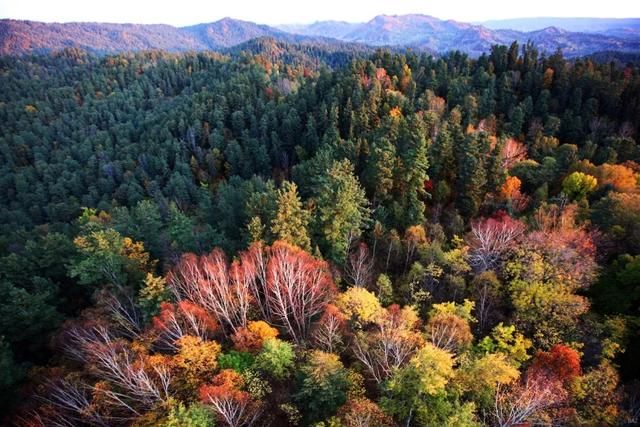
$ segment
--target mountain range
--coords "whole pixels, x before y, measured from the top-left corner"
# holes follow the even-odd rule
[[[336,45],[344,47],[360,45],[408,48],[421,51],[444,52],[457,49],[476,57],[495,44],[509,44],[514,41],[522,43],[532,41],[543,51],[552,52],[560,48],[566,56],[579,56],[605,51],[640,53],[640,19],[541,18],[501,21],[489,21],[483,24],[475,24],[439,19],[425,15],[413,14],[397,16],[380,15],[365,23],[351,23],[339,21],[322,21],[307,25],[286,25],[275,27],[229,18],[225,18],[215,22],[185,27],[158,24],[154,25],[95,23],[45,23],[32,21],[0,20],[0,54],[14,55],[46,52],[71,47],[76,47],[97,53],[155,49],[174,51],[203,50],[224,50],[254,39],[267,37],[284,42],[314,45]]]
[[[497,20],[492,20],[478,23],[488,28],[496,30],[505,29],[518,30],[523,32],[540,30],[549,27],[556,27],[573,32],[601,33],[610,34],[619,34],[640,33],[640,18],[556,18],[552,17],[546,18],[528,18]]]

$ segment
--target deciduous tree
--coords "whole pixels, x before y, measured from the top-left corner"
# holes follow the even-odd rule
[[[526,228],[523,223],[510,217],[506,214],[502,213],[495,217],[483,219],[472,222],[471,233],[469,238],[470,252],[470,262],[473,267],[480,272],[494,269],[498,266],[501,259],[516,243],[518,239],[522,236]]]
[[[318,260],[302,250],[282,242],[277,242],[270,248],[267,267],[266,300],[273,320],[285,329],[297,343],[302,343],[307,337],[312,319],[321,313],[335,293],[335,288],[326,262]]]
[[[374,294],[363,288],[357,287],[352,287],[343,293],[339,294],[336,300],[335,305],[344,315],[347,320],[351,322],[353,326],[360,328],[372,322],[377,321],[383,310],[377,298]]]
[[[213,378],[210,384],[201,386],[199,391],[200,399],[204,404],[211,406],[216,413],[220,421],[231,427],[251,427],[258,421],[263,411],[262,403],[253,399],[248,392],[243,390],[245,384],[243,378],[237,373],[231,370],[223,370]]]
[[[363,242],[360,242],[355,249],[349,256],[345,268],[345,275],[350,281],[352,285],[359,287],[367,287],[370,283],[372,279],[374,266],[374,260],[367,245]]]
[[[338,417],[341,423],[345,427],[370,427],[374,426],[385,427],[390,427],[394,426],[393,420],[384,413],[375,403],[365,398],[349,399],[338,411]]]
[[[293,347],[290,343],[274,338],[269,338],[264,343],[262,349],[255,359],[255,366],[259,369],[277,380],[283,380],[289,376],[293,369],[295,361],[295,355]]]
[[[395,370],[406,364],[423,342],[421,335],[415,329],[418,319],[417,315],[413,309],[409,307],[401,308],[396,305],[392,305],[378,318],[375,329],[357,334],[353,343],[353,351],[355,356],[365,367],[369,376],[377,382],[381,383],[392,375]]]
[[[313,325],[312,340],[315,346],[324,351],[331,353],[336,352],[343,343],[343,337],[346,327],[346,320],[344,314],[334,304],[328,304],[325,308],[325,310],[320,319]]]
[[[240,327],[237,331],[231,338],[234,344],[235,349],[242,352],[250,352],[255,353],[261,350],[265,341],[269,339],[275,338],[279,335],[278,330],[272,327],[263,321],[249,321],[247,327]]]
[[[563,192],[573,199],[578,200],[583,200],[592,192],[597,188],[597,179],[590,175],[579,172],[574,172],[570,174],[563,180],[562,185]]]
[[[560,381],[546,376],[539,376],[527,375],[521,383],[509,386],[498,386],[496,393],[493,414],[496,424],[501,427],[513,427],[529,421],[533,421],[546,410],[553,408],[565,401],[567,394]]]
[[[225,332],[236,332],[238,327],[246,326],[251,300],[251,282],[255,273],[250,266],[234,262],[230,267],[223,252],[219,249],[214,249],[210,254],[199,257],[193,254],[185,254],[167,276],[167,282],[177,299],[186,299],[203,308],[216,317]]]
[[[178,341],[185,336],[193,336],[205,340],[209,339],[218,329],[218,322],[208,312],[201,307],[187,300],[183,300],[176,304],[166,303],[162,303],[160,307],[160,312],[158,316],[154,317],[153,322],[154,328],[157,335],[157,342],[163,347],[175,350],[178,348]]]

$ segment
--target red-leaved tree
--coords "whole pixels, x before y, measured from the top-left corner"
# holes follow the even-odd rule
[[[556,344],[551,348],[549,352],[539,351],[536,355],[534,360],[528,371],[529,375],[540,376],[545,376],[556,379],[565,384],[581,375],[580,356],[577,351],[567,346],[560,344]]]
[[[577,224],[576,218],[577,212],[577,206],[573,204],[565,206],[553,205],[541,208],[534,214],[535,225],[537,229],[527,235],[523,242],[527,249],[541,253],[557,275],[561,276],[564,282],[574,288],[588,288],[596,277],[598,268],[596,257],[597,248],[595,242],[598,237],[598,233]]]
[[[505,388],[498,388],[494,408],[494,413],[498,425],[502,427],[519,425],[527,421],[535,421],[543,412],[552,418],[561,414],[566,410],[566,401],[569,395],[568,388],[569,383],[581,374],[580,357],[577,351],[565,345],[557,344],[548,352],[541,351],[537,353],[533,362],[527,371],[523,381],[518,384]]]
[[[252,307],[257,308],[268,321],[283,328],[298,344],[307,339],[311,320],[321,313],[336,291],[327,263],[314,257],[300,248],[278,241],[268,248],[256,243],[245,251],[230,266],[221,250],[215,249],[208,255],[199,257],[193,254],[185,254],[168,275],[167,283],[178,300],[186,300],[202,308],[216,319],[225,335],[232,335],[247,326],[248,314]]]

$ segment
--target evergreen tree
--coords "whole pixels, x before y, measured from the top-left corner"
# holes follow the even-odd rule
[[[387,201],[391,198],[394,184],[394,178],[396,161],[396,147],[385,137],[373,140],[371,148],[371,153],[366,163],[365,180],[368,192],[373,195],[373,202],[374,206]]]
[[[311,244],[307,229],[310,219],[310,214],[303,207],[297,192],[297,185],[286,180],[278,191],[277,213],[271,224],[271,231],[275,236],[277,240],[282,240],[299,247],[310,252]]]
[[[428,142],[424,125],[417,116],[411,116],[407,122],[407,125],[401,128],[400,136],[404,177],[403,181],[405,185],[403,193],[403,208],[404,214],[402,224],[406,227],[424,222],[424,214],[425,206],[423,201],[427,196],[425,189],[425,183],[429,178],[427,174],[429,165],[428,158]]]
[[[473,218],[478,212],[484,196],[484,189],[486,182],[486,177],[478,135],[471,133],[464,138],[464,142],[459,149],[460,155],[460,159],[458,167],[458,174],[456,182],[457,197],[456,202],[457,207],[462,215],[467,218]]]
[[[456,164],[453,147],[454,143],[453,138],[449,130],[449,125],[446,121],[442,126],[434,143],[432,144],[430,157],[432,158],[430,169],[430,174],[435,181],[446,181],[451,182],[455,176]]]
[[[369,221],[370,212],[365,194],[357,179],[353,174],[353,166],[347,159],[340,161],[335,161],[320,182],[317,191],[318,195],[317,199],[318,211],[316,219],[318,234],[319,232],[323,251],[329,258],[338,263],[344,262],[351,243],[361,235],[362,231]]]

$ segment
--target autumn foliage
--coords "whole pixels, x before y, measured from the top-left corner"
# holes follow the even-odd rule
[[[278,330],[270,326],[265,321],[250,321],[246,327],[241,327],[231,338],[234,344],[234,348],[239,351],[252,352],[257,352],[261,350],[263,343],[267,340],[278,336]]]
[[[528,375],[537,376],[545,376],[556,379],[566,384],[581,375],[580,356],[577,351],[565,345],[558,344],[554,346],[547,352],[540,351],[536,355],[533,362],[528,371]]]
[[[639,423],[640,251],[640,66],[612,52],[568,60],[533,43],[498,46],[473,55],[374,51],[365,46],[259,38],[221,52],[166,53],[158,51],[95,56],[79,49],[0,60],[0,355],[0,425],[131,427],[280,426],[304,427],[447,426],[603,426]],[[422,17],[381,17],[369,23],[384,29],[429,21]],[[225,19],[213,25],[230,31],[251,26]]]
[[[218,329],[218,322],[205,309],[198,305],[186,300],[183,300],[175,304],[165,302],[160,305],[160,314],[153,318],[153,324],[157,334],[158,343],[173,349],[177,348],[177,341],[186,336],[194,336],[203,339],[210,338]]]
[[[495,269],[502,256],[506,254],[508,250],[514,246],[519,238],[523,235],[526,228],[521,221],[514,219],[504,212],[500,212],[493,217],[479,220],[472,222],[471,233],[470,232],[469,242],[471,249],[470,264],[480,271]]]
[[[184,299],[202,307],[214,316],[225,332],[235,332],[237,328],[246,325],[248,312],[251,300],[251,293],[249,287],[249,282],[253,277],[254,273],[250,265],[239,265],[235,263],[230,266],[223,251],[216,249],[207,255],[199,256],[189,253],[184,255],[170,273],[167,280],[168,285],[178,299]]]
[[[312,319],[321,313],[335,291],[332,279],[326,262],[317,259],[301,249],[283,242],[277,242],[269,248],[256,243],[240,255],[231,265],[220,250],[214,250],[210,254],[199,257],[193,254],[185,254],[169,275],[167,282],[177,298],[186,300],[205,309],[215,317],[225,333],[245,335],[250,308],[257,308],[271,322],[281,327],[299,343],[307,338]]]
[[[366,427],[370,426],[387,427],[391,427],[395,425],[392,418],[387,415],[373,402],[365,398],[360,398],[347,401],[338,411],[338,417],[344,427]]]
[[[220,421],[229,426],[251,426],[257,421],[262,411],[261,403],[252,399],[249,393],[242,390],[245,384],[242,376],[232,370],[223,370],[213,378],[210,384],[204,385],[199,389],[199,395],[202,402],[212,406],[216,412]]]

